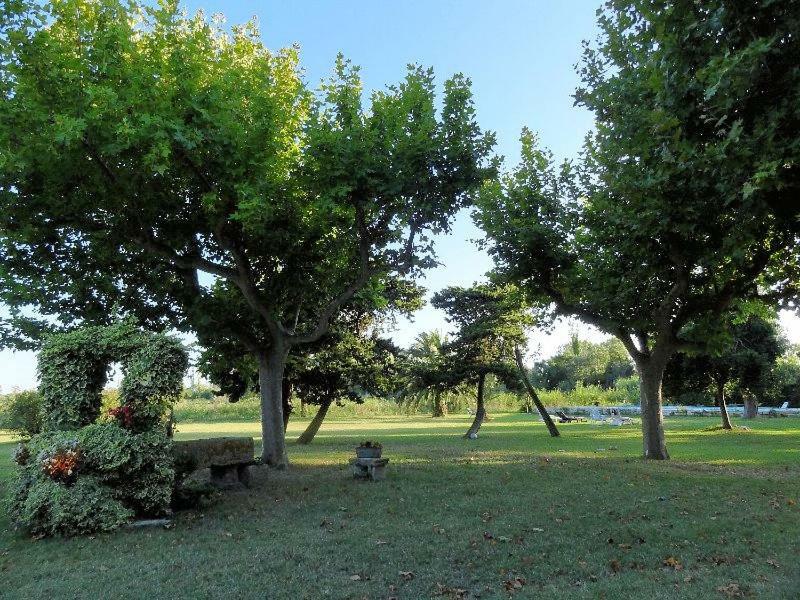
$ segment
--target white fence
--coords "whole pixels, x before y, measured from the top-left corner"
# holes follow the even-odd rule
[[[553,413],[558,410],[562,410],[567,414],[592,415],[599,414],[603,416],[621,415],[632,416],[640,415],[640,405],[620,405],[618,406],[577,406],[548,408],[548,412]],[[720,408],[711,406],[664,405],[663,410],[664,416],[720,416]],[[759,415],[770,416],[800,416],[800,408],[784,408],[759,406],[758,410]],[[743,411],[743,405],[728,405],[728,412],[732,415],[741,415]]]

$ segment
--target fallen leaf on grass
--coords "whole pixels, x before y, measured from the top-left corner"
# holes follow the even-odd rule
[[[466,589],[451,587],[447,586],[437,583],[436,588],[434,595],[439,596],[444,596],[458,600],[466,598],[467,593]]]
[[[622,569],[622,565],[619,560],[615,559],[614,559],[610,561],[609,565],[609,569],[610,569],[612,573],[619,573]]]
[[[720,586],[716,588],[717,591],[726,596],[730,598],[737,598],[744,597],[745,593],[737,582],[733,582],[726,585]]]
[[[780,564],[776,561],[773,559],[769,559],[765,561],[767,562],[766,563],[776,569],[778,569],[780,568]]]
[[[503,583],[504,589],[511,594],[523,588],[526,582],[525,578],[519,577],[514,577],[513,579],[507,580]]]
[[[403,579],[407,581],[412,580],[414,577],[414,573],[410,571],[399,571],[399,576]]]
[[[375,544],[378,545],[385,545],[389,543],[386,541],[380,540],[376,540]]]
[[[663,560],[662,564],[666,567],[674,569],[675,571],[679,571],[683,569],[681,562],[677,558],[670,556]]]

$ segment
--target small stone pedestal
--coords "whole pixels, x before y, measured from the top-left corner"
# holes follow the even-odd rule
[[[385,468],[389,461],[387,458],[357,458],[351,459],[350,464],[352,465],[354,478],[363,479],[370,479],[374,481],[380,481],[385,479]]]

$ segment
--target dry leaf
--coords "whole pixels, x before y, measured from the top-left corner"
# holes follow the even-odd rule
[[[672,568],[676,571],[679,571],[683,569],[681,562],[676,558],[672,556],[665,558],[662,564],[666,567]]]
[[[522,589],[526,582],[525,578],[519,577],[515,577],[511,579],[504,582],[503,586],[506,591],[512,594],[516,591]]]
[[[399,576],[406,581],[411,580],[414,578],[414,573],[410,571],[399,571]]]
[[[738,598],[746,596],[738,583],[733,582],[726,585],[720,586],[716,588],[717,591],[730,598]]]

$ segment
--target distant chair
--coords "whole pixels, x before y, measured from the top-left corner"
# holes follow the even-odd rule
[[[585,422],[585,419],[581,417],[571,416],[567,415],[564,411],[556,411],[555,413],[560,423],[581,422]]]
[[[602,410],[597,406],[593,406],[589,408],[588,415],[590,420],[598,422],[605,422],[605,418],[602,413]]]

